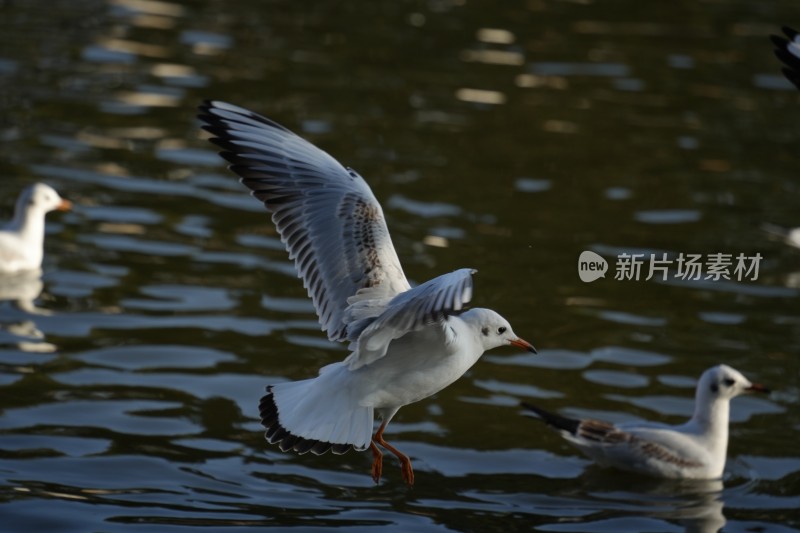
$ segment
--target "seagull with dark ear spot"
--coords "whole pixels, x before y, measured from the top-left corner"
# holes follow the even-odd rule
[[[332,341],[347,342],[350,353],[344,360],[323,367],[316,378],[268,385],[259,407],[266,439],[284,451],[342,454],[351,449],[372,451],[372,476],[376,484],[382,478],[383,448],[399,459],[403,480],[410,486],[415,482],[411,459],[385,440],[384,430],[401,407],[433,395],[461,377],[488,350],[502,346],[511,346],[535,353],[533,346],[515,334],[507,320],[491,309],[465,308],[472,296],[472,269],[464,268],[440,275],[413,288],[405,276],[391,239],[381,207],[365,180],[357,172],[340,164],[333,157],[273,121],[248,110],[218,100],[201,104],[199,117],[231,169],[272,214],[272,220],[314,304],[321,325]],[[382,421],[373,435],[374,416]]]
[[[760,384],[751,382],[736,370],[726,365],[719,365],[704,371],[697,385],[694,414],[688,422],[675,426],[646,422],[634,422],[616,425],[592,419],[575,419],[556,414],[527,403],[521,404],[524,408],[561,433],[563,437],[598,464],[662,478],[685,479],[716,479],[721,477],[726,463],[730,399],[744,393],[770,393],[768,389]]]

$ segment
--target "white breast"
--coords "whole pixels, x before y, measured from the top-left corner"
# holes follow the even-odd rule
[[[362,405],[370,405],[376,408],[397,408],[433,395],[458,379],[479,359],[483,352],[482,346],[467,341],[469,332],[465,323],[458,317],[448,317],[444,324],[436,324],[408,334],[392,343],[389,348],[386,356],[354,372],[359,373],[358,382],[364,387]]]

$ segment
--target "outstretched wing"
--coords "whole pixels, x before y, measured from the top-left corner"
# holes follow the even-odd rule
[[[442,275],[396,296],[388,301],[377,298],[371,298],[370,290],[363,291],[351,299],[352,307],[347,311],[351,326],[349,330],[352,352],[345,360],[351,371],[368,364],[385,355],[391,341],[461,310],[472,298],[472,275],[477,271],[470,269],[460,269],[453,272]]]
[[[206,101],[199,108],[203,128],[215,136],[210,140],[223,149],[220,155],[231,163],[229,167],[266,207],[313,302],[321,325],[331,340],[345,340],[348,335],[344,317],[349,298],[362,289],[379,288],[387,297],[396,295],[410,288],[392,243],[381,207],[364,179],[354,171],[344,167],[331,156],[277,123],[240,107],[217,101]]]
[[[786,77],[796,86],[800,89],[800,34],[794,29],[787,27],[782,28],[786,38],[773,35],[771,38],[776,47],[775,54],[785,65],[783,72]]]

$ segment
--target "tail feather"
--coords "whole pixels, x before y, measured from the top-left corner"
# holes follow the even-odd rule
[[[280,424],[277,408],[272,391],[272,386],[267,387],[268,394],[261,398],[260,404],[261,422],[266,429],[265,434],[265,439],[271,444],[277,444],[283,452],[291,450],[301,455],[310,451],[316,455],[320,455],[326,452],[332,447],[332,443],[322,442],[322,443],[315,439],[306,439],[292,434]],[[342,453],[348,451],[349,447],[341,452]]]
[[[522,401],[521,406],[525,409],[534,413],[543,421],[550,426],[568,433],[572,435],[576,434],[581,423],[580,420],[568,418],[545,410],[537,406]]]
[[[333,367],[316,378],[267,386],[267,393],[261,400],[259,405],[262,424],[266,429],[264,438],[272,444],[277,444],[282,451],[293,451],[299,454],[312,453],[320,456],[330,450],[335,454],[343,454],[351,449],[364,450],[370,445],[373,422],[373,408],[359,405],[350,394],[350,388],[340,381],[348,370],[344,366],[338,372]]]

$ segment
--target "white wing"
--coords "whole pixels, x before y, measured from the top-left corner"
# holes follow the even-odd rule
[[[445,317],[462,309],[464,305],[470,301],[472,296],[472,275],[476,271],[471,269],[461,269],[440,276],[396,296],[389,301],[379,296],[371,297],[376,291],[368,289],[361,292],[351,299],[351,305],[347,314],[352,353],[344,360],[352,371],[384,356],[390,343],[408,333],[437,322]]]
[[[776,36],[772,36],[772,40],[776,47],[775,54],[785,65],[783,72],[786,77],[796,86],[800,89],[800,33],[788,27],[783,27],[782,29],[787,38]]]
[[[345,314],[349,299],[362,289],[378,289],[386,299],[410,289],[391,240],[381,207],[366,182],[354,171],[344,167],[328,154],[276,123],[250,111],[222,102],[208,101],[200,106],[203,128],[216,136],[210,140],[222,148],[221,156],[231,163],[229,168],[241,177],[241,182],[251,189],[253,195],[264,202],[316,308],[322,328],[331,340],[345,340],[348,336]]]

